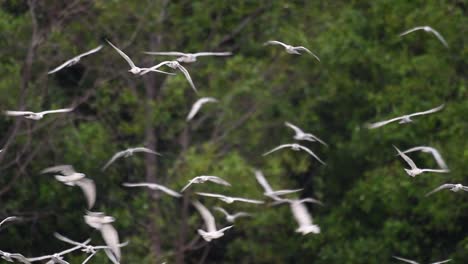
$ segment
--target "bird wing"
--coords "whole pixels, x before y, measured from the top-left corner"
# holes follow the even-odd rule
[[[313,203],[321,205],[322,205],[324,204],[320,201],[313,198],[307,197],[309,198],[306,198],[298,200],[299,203],[305,203],[303,202]]]
[[[88,56],[88,55],[98,52],[101,48],[102,50],[103,45],[101,45],[97,47],[88,51],[77,56],[75,57],[83,58],[81,57]]]
[[[422,26],[418,26],[420,27],[415,27],[406,31],[405,31],[399,35],[400,37],[413,32],[415,31],[424,29],[424,27]]]
[[[121,157],[124,156],[125,152],[126,151],[122,151],[115,153],[111,159],[105,164],[101,170],[103,171],[107,169],[107,167],[111,164],[116,160]]]
[[[197,177],[193,178],[195,179],[190,180],[188,184],[187,184],[182,188],[180,192],[184,192],[194,181]]]
[[[229,215],[229,213],[224,209],[220,207],[215,206],[214,208],[213,206],[213,209],[223,213],[227,218]]]
[[[393,256],[393,258],[409,263],[414,264],[419,264],[418,262],[411,260],[396,256]]]
[[[428,172],[443,173],[448,173],[451,171],[448,169],[421,169],[422,172]]]
[[[42,174],[47,173],[53,173],[58,172],[66,176],[71,174],[76,173],[76,172],[73,167],[74,166],[68,165],[58,165],[56,166],[50,167],[45,169],[41,171]]]
[[[197,53],[192,54],[196,57],[201,56],[229,56],[233,54],[230,52],[199,52]]]
[[[5,223],[11,221],[18,220],[19,218],[15,216],[11,216],[6,218],[0,222],[0,226],[1,226]]]
[[[56,232],[54,232],[54,236],[58,239],[62,241],[70,244],[75,245],[85,246],[85,245],[79,242],[74,241]]]
[[[182,196],[181,194],[165,186],[157,184],[152,184],[154,187],[155,188],[166,193],[167,194],[178,198]]]
[[[432,28],[430,28],[430,30],[439,40],[446,48],[448,48],[448,44],[445,39],[444,39],[440,33]]]
[[[283,144],[263,154],[262,156],[265,156],[270,154],[278,150],[283,148],[290,147],[293,145],[291,144]]]
[[[135,152],[144,152],[157,155],[162,156],[161,154],[155,151],[145,147],[137,147],[132,149],[134,153]]]
[[[196,192],[196,194],[203,196],[209,197],[222,198],[226,198],[226,196],[218,194],[207,193],[201,192]]]
[[[121,257],[121,253],[119,245],[119,237],[116,229],[110,224],[103,224],[100,230],[101,232],[102,237],[106,244],[110,249],[113,254],[116,258],[119,261]]]
[[[297,134],[304,134],[304,133],[300,128],[296,126],[291,123],[287,122],[283,123],[288,127],[292,128],[295,132]]]
[[[88,178],[83,178],[77,181],[76,180],[76,185],[80,187],[82,190],[86,198],[88,205],[88,209],[91,209],[93,206],[95,202],[96,198],[96,188],[95,184],[93,180]]]
[[[262,186],[266,193],[273,193],[273,191],[272,187],[271,187],[261,171],[259,170],[255,170],[255,176],[259,184]]]
[[[410,117],[415,116],[424,115],[432,113],[439,111],[444,108],[445,104],[443,104],[441,105],[436,107],[432,109],[426,111],[418,112],[408,115]]]
[[[426,146],[417,146],[404,151],[403,152],[404,154],[416,151],[430,152],[433,156],[440,168],[441,167],[443,169],[448,169],[448,167],[442,157],[438,150],[432,147]]]
[[[147,68],[140,73],[140,75],[143,75],[151,71],[156,71],[156,69],[157,69],[171,62],[172,61],[164,61],[160,63],[149,68]],[[161,72],[160,70],[159,72]]]
[[[301,50],[305,51],[314,57],[320,62],[320,61],[319,57],[308,49],[302,46],[297,46],[299,47],[294,47],[295,50]]]
[[[282,42],[274,40],[270,40],[266,42],[262,45],[280,45],[286,48],[287,48],[288,45]]]
[[[63,63],[57,67],[52,70],[47,73],[50,74],[51,74],[61,70],[62,69],[68,66],[69,66],[69,65],[76,57],[75,58],[68,60]]]
[[[298,192],[303,190],[302,188],[300,189],[286,189],[273,191],[272,194],[276,196],[280,196],[284,195]]]
[[[10,116],[22,116],[26,115],[35,114],[34,112],[28,111],[12,111],[8,110],[3,112],[5,113],[3,114]]]
[[[125,59],[130,66],[131,68],[135,68],[136,66],[132,60],[131,60],[129,56],[128,56],[122,51],[111,43],[110,41],[106,40],[121,56]]]
[[[228,186],[231,186],[231,184],[225,180],[217,176],[204,176],[207,177],[207,180],[217,184]]]
[[[296,202],[291,202],[290,205],[291,210],[294,217],[300,226],[305,226],[312,225],[312,218],[307,210],[306,206],[302,203]]]
[[[232,215],[234,219],[241,217],[248,217],[252,216],[252,214],[244,212],[239,212],[237,213],[236,213]]]
[[[63,113],[70,112],[74,110],[74,108],[65,108],[61,109],[51,110],[43,111],[37,114],[43,114],[43,115],[47,114],[58,113]]]
[[[210,97],[205,97],[199,99],[193,104],[189,113],[186,119],[188,121],[189,121],[196,115],[203,104],[210,102],[217,102],[218,100],[214,98]]]
[[[450,260],[452,259],[448,259],[446,260],[440,261],[432,263],[433,264],[440,264],[448,262],[452,261]]]
[[[426,197],[434,193],[444,189],[449,189],[454,187],[456,185],[452,184],[443,184],[441,185],[425,195]]]
[[[264,201],[251,199],[236,197],[232,197],[233,200],[236,201],[244,202],[249,203],[260,204],[264,204]]]
[[[398,121],[399,120],[405,117],[406,116],[399,116],[401,117],[396,117],[391,119],[378,122],[369,124],[366,125],[368,129],[374,129],[383,126],[392,122]]]
[[[152,55],[159,55],[176,56],[186,56],[186,53],[181,52],[177,52],[171,51],[173,52],[144,52],[145,54]]]
[[[186,68],[179,64],[177,64],[177,68],[179,68],[179,69],[185,76],[191,86],[196,93],[198,93],[198,92],[191,78],[189,73],[186,69]]]
[[[396,146],[393,145],[393,146],[397,151],[399,155],[403,158],[412,169],[416,169],[417,167],[416,165],[411,158],[410,158],[405,154],[399,150]]]
[[[205,223],[208,232],[212,232],[216,231],[215,219],[211,213],[204,205],[197,201],[193,201],[192,203],[199,212]]]
[[[328,147],[328,144],[326,143],[322,140],[316,136],[310,133],[307,133],[306,135],[316,141],[317,141],[323,145],[327,147]]]
[[[306,147],[301,145],[299,145],[300,148],[308,153],[316,159],[321,163],[324,165],[326,165],[326,163],[319,158],[316,154]]]

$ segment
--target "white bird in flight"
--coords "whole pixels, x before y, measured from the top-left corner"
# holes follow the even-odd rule
[[[151,71],[157,71],[157,69],[165,65],[173,69],[178,69],[182,72],[192,88],[197,94],[198,92],[191,78],[189,73],[186,68],[181,65],[178,61],[164,61],[156,65],[146,69],[141,72],[140,75],[143,75]]]
[[[451,189],[449,190],[455,192],[462,191],[467,191],[468,193],[468,186],[465,186],[461,184],[442,184],[442,185],[433,190],[425,195],[426,197],[436,192],[440,191],[444,189]]]
[[[86,178],[86,174],[76,172],[73,167],[74,166],[68,165],[60,165],[56,166],[50,167],[41,171],[41,173],[59,173],[63,175],[55,175],[55,179],[69,186],[77,186],[81,188],[84,194],[87,201],[88,209],[92,208],[95,202],[96,198],[96,187],[94,182],[92,179]]]
[[[224,214],[226,218],[227,221],[231,223],[234,223],[237,218],[242,217],[251,217],[252,215],[248,213],[244,212],[238,212],[234,214],[230,214],[224,209],[220,207],[213,207],[213,209],[218,211]]]
[[[144,71],[149,69],[147,68],[141,68],[136,66],[129,56],[125,54],[125,53],[110,42],[111,41],[106,40],[109,44],[110,45],[118,52],[120,56],[124,58],[129,65],[131,69],[128,71],[134,74],[140,74]],[[162,71],[155,69],[154,69],[150,71],[162,73],[170,75],[175,75],[175,74]]]
[[[195,193],[202,196],[218,198],[220,200],[229,204],[230,204],[236,201],[248,203],[258,204],[262,204],[265,202],[258,200],[250,199],[235,197],[231,197],[219,194],[205,193],[201,192],[197,192]]]
[[[263,154],[263,156],[269,155],[271,153],[284,148],[290,148],[295,151],[299,151],[301,150],[305,151],[316,159],[321,163],[324,165],[326,165],[326,163],[319,158],[316,154],[306,147],[298,144],[296,143],[292,143],[294,144],[284,144],[277,147]]]
[[[188,121],[190,121],[198,112],[202,106],[203,105],[207,103],[213,103],[218,102],[218,100],[212,97],[205,97],[198,99],[192,106],[192,107],[186,119]]]
[[[197,230],[198,232],[202,237],[205,241],[209,242],[214,239],[217,239],[223,236],[225,231],[233,227],[233,225],[229,226],[223,228],[218,230],[216,227],[215,220],[213,216],[209,210],[203,205],[199,202],[194,200],[193,204],[195,207],[199,212],[205,223],[205,224],[207,231],[200,229]]]
[[[26,262],[24,263],[34,262],[38,261],[49,260],[46,264],[56,264],[54,263],[61,264],[69,264],[68,262],[63,260],[63,256],[77,250],[81,248],[81,246],[76,246],[69,249],[56,253],[49,255],[42,256],[38,257],[30,258],[26,259],[30,262]],[[89,239],[85,241],[81,244],[87,245],[91,240]]]
[[[87,263],[99,250],[109,251],[111,247],[107,246],[95,246],[84,244],[83,243],[72,240],[58,233],[54,233],[54,236],[58,239],[66,243],[77,246],[81,246],[81,251],[86,252],[84,253],[91,254],[81,263],[83,264]],[[110,258],[111,261],[115,264],[119,264],[119,262],[114,258]],[[128,241],[126,242],[118,245],[119,247],[123,247],[128,245]],[[105,253],[109,256],[114,256],[111,254]]]
[[[415,264],[419,264],[420,263],[409,259],[401,258],[403,257],[393,256],[393,258],[400,260],[407,263]],[[449,259],[445,260],[436,262],[429,263],[432,264],[440,264],[445,263],[451,261],[451,259]]]
[[[299,226],[296,230],[296,232],[301,233],[304,235],[311,233],[317,234],[320,233],[320,227],[317,225],[313,224],[312,218],[306,207],[304,203],[298,202],[291,202],[290,205],[291,211]]]
[[[182,196],[181,194],[162,185],[161,185],[154,183],[149,183],[143,182],[141,183],[124,183],[121,185],[128,187],[146,187],[153,190],[156,190],[164,192],[169,195],[174,197],[178,198]]]
[[[231,184],[225,180],[217,176],[203,175],[199,176],[198,176],[190,180],[188,184],[184,186],[181,190],[181,192],[184,192],[190,185],[195,184],[199,184],[204,183],[208,181],[221,185],[227,186],[231,186]]]
[[[13,116],[22,116],[25,118],[35,120],[39,120],[43,118],[45,114],[61,113],[65,113],[70,112],[74,110],[73,108],[65,108],[63,109],[49,110],[40,112],[22,111],[12,111],[8,110],[4,112],[6,114],[4,115]]]
[[[154,55],[178,56],[180,57],[176,59],[179,62],[188,63],[192,63],[196,61],[197,61],[197,57],[206,56],[229,56],[233,54],[230,52],[203,52],[193,53],[173,52],[144,52],[145,54]]]
[[[115,221],[115,217],[107,216],[101,212],[88,212],[84,217],[85,222],[90,226],[100,231],[103,239],[106,244],[111,250],[105,251],[109,258],[114,257],[119,263],[121,256],[121,251],[119,245],[120,245],[119,241],[119,237],[116,229],[110,224]]]
[[[156,155],[162,156],[161,154],[153,150],[149,149],[145,147],[137,147],[133,148],[129,148],[125,150],[115,153],[111,159],[103,166],[102,171],[103,171],[116,160],[122,157],[126,158],[132,156],[134,153],[143,152]]]
[[[277,196],[284,195],[298,192],[303,190],[303,189],[283,190],[276,190],[275,192],[267,181],[263,174],[260,170],[254,170],[255,176],[257,181],[263,188],[265,192],[263,194],[268,197],[275,199],[276,198],[280,198]]]
[[[295,199],[290,199],[278,197],[276,197],[274,198],[275,202],[272,203],[272,205],[276,205],[284,203],[290,203],[288,204],[295,203],[313,203],[318,204],[323,206],[323,203],[320,201],[316,199],[308,197],[309,198]]]
[[[279,41],[271,40],[266,42],[265,41],[264,45],[280,45],[284,47],[287,53],[301,55],[300,51],[304,51],[308,53],[314,57],[320,62],[320,60],[318,56],[313,53],[308,49],[302,46],[295,46],[289,45]]]
[[[437,107],[426,111],[405,115],[387,120],[374,123],[370,124],[367,125],[367,128],[372,129],[374,129],[388,124],[392,122],[399,121],[400,124],[403,124],[412,122],[414,121],[410,118],[412,117],[421,115],[425,115],[439,111],[443,108],[444,108],[444,104],[441,105]]]
[[[440,168],[444,169],[448,169],[448,167],[446,163],[439,152],[435,148],[427,146],[417,146],[404,151],[403,152],[404,154],[416,151],[420,151],[425,153],[429,153],[432,154],[437,163]]]
[[[328,147],[328,145],[323,141],[314,135],[310,133],[305,133],[303,130],[296,126],[288,122],[285,122],[285,124],[288,128],[289,127],[295,131],[295,134],[293,138],[296,140],[304,140],[312,142],[314,142],[316,141]]]
[[[398,153],[406,162],[411,168],[412,169],[407,169],[405,168],[406,173],[412,177],[416,177],[415,176],[425,172],[445,173],[447,173],[451,171],[447,169],[422,169],[418,168],[412,159],[402,152],[395,146],[393,146],[397,151]]]
[[[56,72],[66,67],[68,67],[77,64],[80,60],[81,58],[97,52],[103,47],[102,45],[98,46],[98,47],[86,52],[79,55],[73,58],[68,60],[59,66],[52,70],[47,73],[50,74],[51,74]]]
[[[423,30],[426,32],[428,32],[434,34],[445,47],[448,48],[448,45],[446,41],[439,32],[428,26],[419,26],[408,30],[400,34],[400,37],[418,30]]]

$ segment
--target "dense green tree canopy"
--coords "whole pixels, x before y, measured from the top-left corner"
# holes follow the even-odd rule
[[[5,0],[0,3],[0,67],[0,110],[44,110],[75,106],[73,113],[52,115],[38,121],[2,116],[0,120],[0,186],[1,216],[18,215],[23,219],[1,228],[0,250],[38,256],[65,249],[67,245],[54,238],[53,233],[58,232],[80,241],[90,237],[96,245],[104,243],[99,233],[84,223],[86,204],[79,189],[66,186],[40,171],[52,165],[69,164],[95,181],[98,193],[94,210],[114,216],[121,241],[131,242],[122,251],[122,263],[309,263],[397,263],[391,256],[398,255],[425,263],[450,258],[457,264],[468,260],[468,193],[444,191],[425,198],[426,193],[444,183],[468,183],[468,118],[467,70],[468,66],[467,1],[220,1],[216,0],[196,1],[103,1]],[[297,197],[314,197],[324,202],[324,206],[306,205],[323,232],[303,236],[295,231],[297,225],[288,206],[229,204],[198,196],[193,192],[198,191],[261,199],[263,191],[255,179],[253,169],[261,169],[274,188],[305,188]],[[199,91],[195,94],[182,73],[172,76],[155,73],[139,76],[128,73],[128,64],[104,40],[109,40],[130,56],[137,66],[148,67],[172,57],[148,56],[143,51],[232,51],[233,57],[203,57],[186,67]],[[208,207],[222,206],[231,211],[254,212],[254,217],[241,219],[223,237],[207,244],[195,232],[204,222],[190,203],[196,198]],[[438,148],[451,170],[448,174],[429,173],[410,178],[403,169],[407,165],[396,153],[392,145],[402,149],[423,145]],[[209,183],[193,186],[179,199],[145,190],[124,188],[121,183],[152,181],[179,190],[196,175],[219,175],[233,184],[230,188]],[[330,147],[314,143],[304,143],[328,164],[323,166],[305,153],[283,150],[262,158],[263,153],[280,144],[292,143],[293,131],[283,125],[287,120],[322,138]],[[392,124],[370,131],[365,124],[432,108],[442,104],[446,106],[439,113],[417,117],[412,124]],[[140,154],[119,160],[104,172],[100,169],[115,152],[131,147],[144,145],[157,150],[163,157]],[[264,42],[272,39],[306,47],[319,56],[320,63],[307,53],[300,56],[288,54],[279,46],[263,46]],[[70,58],[102,44],[104,49],[50,76],[47,72]],[[185,120],[192,104],[202,96],[216,97],[220,103],[205,105],[192,122]],[[400,33],[413,27],[428,25],[439,31],[448,42],[448,49],[432,34],[419,31],[400,37]],[[411,157],[422,167],[438,166],[428,153],[412,153]],[[85,253],[73,253],[65,258],[71,263],[82,263]],[[105,254],[98,253],[91,263],[108,263]],[[213,211],[219,226],[228,225],[220,213]]]

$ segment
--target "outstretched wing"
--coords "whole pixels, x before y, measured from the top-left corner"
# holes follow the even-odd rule
[[[272,193],[273,191],[272,187],[269,184],[263,174],[260,170],[254,170],[255,176],[259,184],[262,186],[266,193]]]
[[[396,256],[393,256],[393,258],[409,263],[414,264],[419,264],[418,262],[411,260]]]
[[[120,54],[120,56],[124,58],[130,66],[131,68],[135,68],[136,66],[132,60],[131,60],[129,56],[128,56],[122,51],[111,43],[110,41],[106,40],[109,44],[110,45]]]
[[[425,195],[426,197],[436,192],[440,191],[444,189],[450,189],[454,187],[456,185],[452,184],[442,184],[442,185],[436,188],[430,192]]]
[[[229,215],[229,213],[224,209],[220,207],[215,207],[217,206],[213,207],[213,209],[223,213],[227,218]]]
[[[289,47],[288,46],[288,45],[282,42],[274,40],[270,40],[268,41],[263,44],[264,46],[267,45],[280,45],[284,47],[285,48]]]
[[[177,52],[171,51],[173,52],[144,52],[145,54],[152,55],[156,55],[173,56],[185,56],[186,54],[182,52]]]
[[[289,127],[294,130],[296,134],[304,134],[304,133],[300,128],[296,126],[291,123],[287,122],[283,123],[288,127]]]
[[[430,32],[432,32],[439,40],[446,48],[448,48],[448,44],[445,39],[444,39],[440,33],[432,28],[430,28]]]
[[[418,30],[422,30],[425,28],[422,26],[418,26],[420,27],[415,27],[406,31],[405,31],[399,35],[400,37],[408,34]]]
[[[287,148],[287,147],[291,147],[293,145],[291,144],[285,144],[281,145],[263,154],[262,156],[265,156],[270,154],[280,149]]]
[[[306,207],[303,203],[295,202],[291,202],[290,205],[291,210],[294,217],[300,226],[307,226],[312,225],[312,218],[308,211]]]
[[[28,111],[12,111],[8,110],[3,112],[5,113],[3,114],[10,116],[23,116],[32,114],[36,114],[34,112]]]
[[[60,173],[66,176],[70,175],[76,172],[73,167],[74,166],[68,165],[57,165],[59,166],[55,166],[47,168],[41,171],[42,174],[47,173]]]
[[[229,56],[233,54],[230,52],[199,52],[197,53],[192,54],[196,57],[201,56]]]
[[[296,50],[300,50],[304,51],[308,53],[314,57],[320,62],[320,61],[319,57],[308,49],[302,46],[299,46],[294,48]]]
[[[57,72],[66,67],[70,65],[70,64],[75,58],[68,60],[63,63],[57,67],[52,70],[47,73],[50,74]]]
[[[186,69],[186,68],[179,64],[177,64],[177,68],[179,68],[179,69],[185,76],[192,88],[197,94],[198,92],[191,78],[189,73]]]
[[[103,45],[99,45],[99,46],[86,52],[79,55],[77,57],[81,58],[97,52],[101,49],[102,49]]]
[[[40,112],[39,114],[43,114],[43,115],[47,114],[58,113],[65,113],[70,112],[74,110],[74,108],[66,108],[62,109],[50,110]]]
[[[102,235],[102,237],[105,242],[107,246],[109,246],[110,250],[116,258],[119,261],[121,257],[121,251],[119,245],[119,237],[116,229],[110,224],[103,224],[100,230]]]
[[[226,186],[231,186],[231,184],[225,180],[217,176],[204,176],[207,177],[207,180],[212,182],[218,184]]]
[[[210,212],[204,205],[197,201],[193,201],[192,203],[199,212],[205,223],[208,232],[212,232],[216,231],[216,229],[215,220],[213,216]]]
[[[145,147],[137,147],[132,149],[134,153],[135,152],[144,152],[156,155],[162,156],[161,154],[155,151]]]
[[[120,151],[113,155],[113,157],[105,164],[101,170],[103,171],[107,169],[107,167],[111,164],[116,160],[121,157],[125,155],[125,151]]]
[[[405,154],[399,150],[396,146],[393,145],[393,146],[397,151],[399,155],[403,158],[412,169],[416,169],[417,167],[416,165],[411,158],[410,158]]]
[[[439,111],[444,108],[445,104],[443,104],[439,106],[432,109],[426,111],[418,112],[408,115],[409,116],[411,117],[414,116],[424,115],[432,113]]]
[[[299,145],[300,148],[305,151],[316,159],[321,163],[324,165],[326,165],[326,163],[319,158],[316,154],[306,147],[301,145]]]
[[[91,209],[94,205],[96,198],[96,188],[95,184],[93,180],[88,178],[82,178],[76,182],[76,185],[79,186],[82,190],[86,198],[88,206],[88,209]]]
[[[218,102],[218,100],[214,98],[210,97],[205,97],[197,100],[193,105],[188,115],[186,120],[189,121],[196,115],[203,104],[210,102]]]
[[[406,116],[400,116],[402,117],[398,117],[387,120],[382,121],[374,123],[368,124],[365,126],[369,129],[373,129],[389,124],[389,123],[397,121],[405,117]]]
[[[264,204],[264,201],[251,199],[236,197],[235,197],[232,199],[236,201],[243,202],[257,204]]]

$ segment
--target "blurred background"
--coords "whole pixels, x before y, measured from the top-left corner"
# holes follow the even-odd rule
[[[398,255],[425,263],[450,258],[456,263],[465,263],[468,258],[468,194],[443,191],[428,197],[423,195],[443,183],[468,183],[468,91],[467,84],[468,52],[468,2],[431,0],[419,1],[248,1],[189,0],[135,1],[112,0],[30,1],[2,0],[0,6],[0,111],[25,109],[35,111],[77,106],[71,114],[50,115],[39,121],[2,116],[0,120],[0,171],[0,216],[19,215],[23,220],[1,227],[0,250],[32,256],[49,254],[69,247],[52,236],[55,231],[81,242],[90,236],[95,244],[103,244],[100,233],[84,223],[86,204],[80,189],[66,186],[40,171],[53,165],[70,164],[96,182],[98,194],[94,210],[114,216],[121,241],[131,242],[122,251],[122,263],[350,263],[397,263],[391,255]],[[305,188],[298,197],[314,197],[324,202],[325,206],[307,205],[322,233],[303,236],[295,231],[297,225],[288,206],[262,206],[247,204],[224,204],[218,200],[194,196],[196,190],[263,200],[263,191],[253,175],[253,168],[262,170],[273,188]],[[195,94],[182,74],[170,76],[155,73],[139,77],[128,72],[128,65],[106,42],[106,38],[127,53],[138,66],[152,66],[171,57],[149,56],[142,51],[233,51],[233,57],[200,57],[196,63],[185,64],[200,94]],[[204,222],[189,202],[199,198],[208,208],[217,205],[232,211],[254,212],[254,217],[241,219],[221,238],[207,244],[195,232]],[[403,169],[406,165],[396,154],[392,145],[405,149],[420,145],[429,145],[439,150],[451,169],[449,174],[423,174],[411,179]],[[217,175],[233,183],[231,188],[209,184],[195,185],[179,200],[142,189],[121,187],[123,182],[156,182],[178,190],[197,175]],[[329,144],[329,148],[313,143],[305,144],[328,163],[324,167],[305,153],[286,150],[262,157],[263,153],[280,144],[291,143],[293,131],[283,125],[286,120],[316,135]],[[421,117],[409,125],[392,124],[369,131],[364,124],[432,108],[445,103],[442,112]],[[135,146],[146,146],[162,153],[162,157],[141,154],[118,161],[102,173],[101,168],[116,151]],[[320,57],[321,63],[308,54],[300,56],[288,54],[280,46],[262,46],[264,42],[272,39],[308,48]],[[79,63],[50,75],[46,73],[66,60],[104,43],[102,51],[85,58]],[[191,123],[185,120],[192,104],[201,96],[216,97],[221,103],[206,105]],[[427,24],[442,34],[449,44],[448,50],[431,34],[420,31],[399,38],[401,31]],[[411,156],[423,167],[437,166],[429,154],[420,153]],[[81,263],[86,254],[75,253],[65,258],[71,263]],[[104,253],[98,253],[90,263],[109,263]],[[220,227],[227,224],[220,213],[213,212]]]

